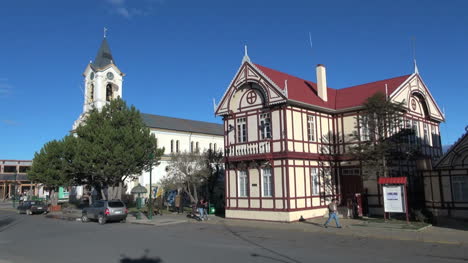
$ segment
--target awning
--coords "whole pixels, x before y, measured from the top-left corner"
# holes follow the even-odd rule
[[[402,184],[406,185],[407,183],[407,177],[380,177],[378,180],[378,184]]]

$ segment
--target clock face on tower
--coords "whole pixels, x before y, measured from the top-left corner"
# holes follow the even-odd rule
[[[94,72],[91,72],[90,77],[91,80],[93,80],[95,75],[94,76]]]
[[[108,72],[107,75],[106,75],[109,80],[113,80],[114,76],[112,72]]]

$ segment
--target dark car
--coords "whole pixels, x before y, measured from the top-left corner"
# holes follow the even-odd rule
[[[18,211],[19,214],[24,213],[28,215],[31,215],[35,213],[46,213],[47,211],[47,206],[44,202],[40,201],[24,201],[17,207]]]
[[[122,201],[118,200],[99,200],[94,203],[90,206],[83,209],[81,218],[82,222],[87,222],[90,220],[97,220],[99,224],[104,224],[108,221],[118,221],[125,222],[127,217],[128,211],[125,205]]]

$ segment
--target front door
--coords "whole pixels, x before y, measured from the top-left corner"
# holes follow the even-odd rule
[[[358,168],[341,168],[340,178],[341,198],[342,196],[341,203],[342,205],[346,204],[346,201],[348,198],[353,199],[356,193],[363,193],[363,189],[362,178],[360,174],[360,169]]]

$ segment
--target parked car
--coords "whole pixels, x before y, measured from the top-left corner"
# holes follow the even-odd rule
[[[46,213],[47,211],[47,206],[44,202],[40,201],[24,201],[20,203],[20,204],[17,208],[19,214],[24,213],[28,215],[31,215],[35,213]]]
[[[104,224],[109,221],[118,221],[125,222],[127,217],[128,211],[124,203],[120,200],[110,200],[108,201],[104,200],[100,200],[95,202],[90,206],[83,209],[81,218],[82,222],[87,222],[91,220],[97,220],[99,224]]]

